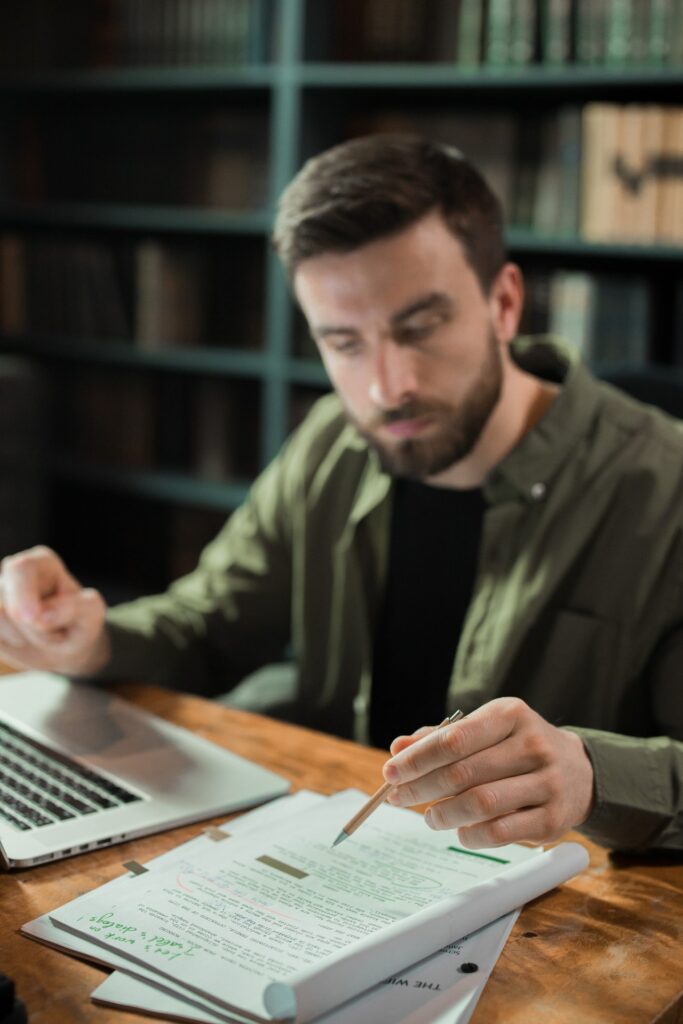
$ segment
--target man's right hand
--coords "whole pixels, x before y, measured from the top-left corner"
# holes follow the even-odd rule
[[[46,546],[37,546],[26,551],[4,558],[0,564],[0,660],[20,669],[38,669],[76,675],[90,675],[98,671],[109,658],[109,642],[105,624],[106,604],[97,590],[82,587],[69,572],[57,554]]]

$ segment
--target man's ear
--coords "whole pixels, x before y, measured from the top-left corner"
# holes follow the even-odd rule
[[[500,345],[506,345],[516,337],[524,303],[524,283],[521,268],[512,262],[507,262],[501,269],[493,282],[490,292],[490,303],[492,322],[496,337]]]

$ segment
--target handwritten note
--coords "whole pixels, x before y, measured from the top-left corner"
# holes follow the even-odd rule
[[[452,849],[452,835],[430,832],[417,815],[386,806],[364,825],[363,834],[333,850],[331,844],[340,824],[350,816],[363,798],[342,794],[312,811],[298,816],[272,834],[237,837],[159,871],[128,880],[128,894],[114,905],[96,896],[82,905],[64,908],[53,916],[54,923],[159,973],[229,1009],[235,1008],[269,1019],[263,999],[266,984],[332,959],[342,950],[482,880],[495,877],[511,864],[520,864],[539,855],[537,850],[515,846],[496,851],[497,857],[472,857],[460,848]]]

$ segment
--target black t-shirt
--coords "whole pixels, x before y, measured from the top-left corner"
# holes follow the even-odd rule
[[[372,744],[386,748],[396,735],[410,733],[422,725],[437,724],[444,718],[446,694],[460,634],[474,584],[485,503],[481,489],[461,490],[443,489],[408,480],[398,480],[395,487],[386,589],[375,630],[372,702],[370,712],[370,735]]]

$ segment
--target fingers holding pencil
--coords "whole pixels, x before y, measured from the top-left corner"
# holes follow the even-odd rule
[[[357,829],[387,798],[393,787],[392,783],[386,782],[375,791],[361,808],[344,826],[332,844],[333,848],[338,845],[353,834]],[[457,710],[445,719],[435,728],[439,729],[463,717],[463,711]],[[424,727],[424,734],[432,730],[428,727]],[[392,743],[392,755],[397,753]],[[405,738],[401,737],[395,743]],[[404,749],[405,744],[399,748]],[[418,731],[422,733],[423,729]],[[411,739],[415,739],[415,735]]]

